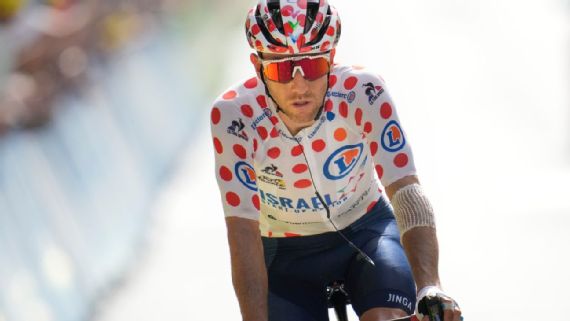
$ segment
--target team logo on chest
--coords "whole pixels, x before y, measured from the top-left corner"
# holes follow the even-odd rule
[[[349,174],[354,168],[358,162],[362,154],[363,150],[363,143],[353,145],[347,145],[340,148],[333,152],[326,161],[323,168],[325,176],[329,179],[333,180],[337,180],[342,178]]]
[[[388,122],[382,133],[381,138],[382,147],[386,150],[390,152],[395,152],[400,150],[405,147],[406,141],[403,132],[398,122],[394,120]]]
[[[284,180],[282,179],[283,175],[274,164],[269,165],[271,166],[267,166],[263,169],[260,171],[268,175],[261,175],[258,177],[259,181],[269,184],[277,186],[279,189],[284,190],[286,189],[286,185]]]
[[[250,190],[257,191],[256,177],[254,168],[247,163],[243,162],[238,162],[235,166],[235,173],[239,181]]]

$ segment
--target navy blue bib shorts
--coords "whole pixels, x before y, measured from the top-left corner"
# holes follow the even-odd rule
[[[415,308],[416,290],[410,266],[400,242],[399,232],[391,207],[382,197],[371,211],[342,231],[346,237],[367,254],[375,263],[375,267],[368,263],[336,232],[331,232],[317,235],[292,238],[262,238],[269,283],[269,295],[268,299],[269,321],[328,321],[326,286],[337,280],[343,280],[353,308],[359,317],[369,309],[379,307],[398,308],[412,314]]]

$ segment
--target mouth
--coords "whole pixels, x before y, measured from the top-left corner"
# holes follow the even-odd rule
[[[310,105],[310,101],[306,100],[301,100],[299,101],[295,101],[291,104],[296,108],[301,108],[308,107]]]

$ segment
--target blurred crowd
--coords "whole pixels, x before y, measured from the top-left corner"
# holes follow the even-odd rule
[[[183,3],[178,0],[0,0],[0,137],[11,129],[36,128],[48,123],[57,105],[57,99],[63,92],[74,93],[90,83],[90,67],[104,62],[114,53],[121,49],[132,39],[151,31],[166,12],[172,12]]]

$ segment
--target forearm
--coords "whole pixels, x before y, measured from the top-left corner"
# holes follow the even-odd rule
[[[413,275],[417,286],[418,291],[425,286],[432,285],[440,286],[438,267],[439,252],[436,231],[434,227],[416,227],[409,230],[402,235],[402,244],[404,248],[411,266]]]
[[[246,321],[266,321],[268,317],[267,308],[268,289],[267,282],[267,274],[264,259],[262,245],[258,229],[252,231],[252,226],[243,226],[243,224],[228,224],[228,239],[230,247],[232,275],[233,286],[238,299],[243,320]]]

